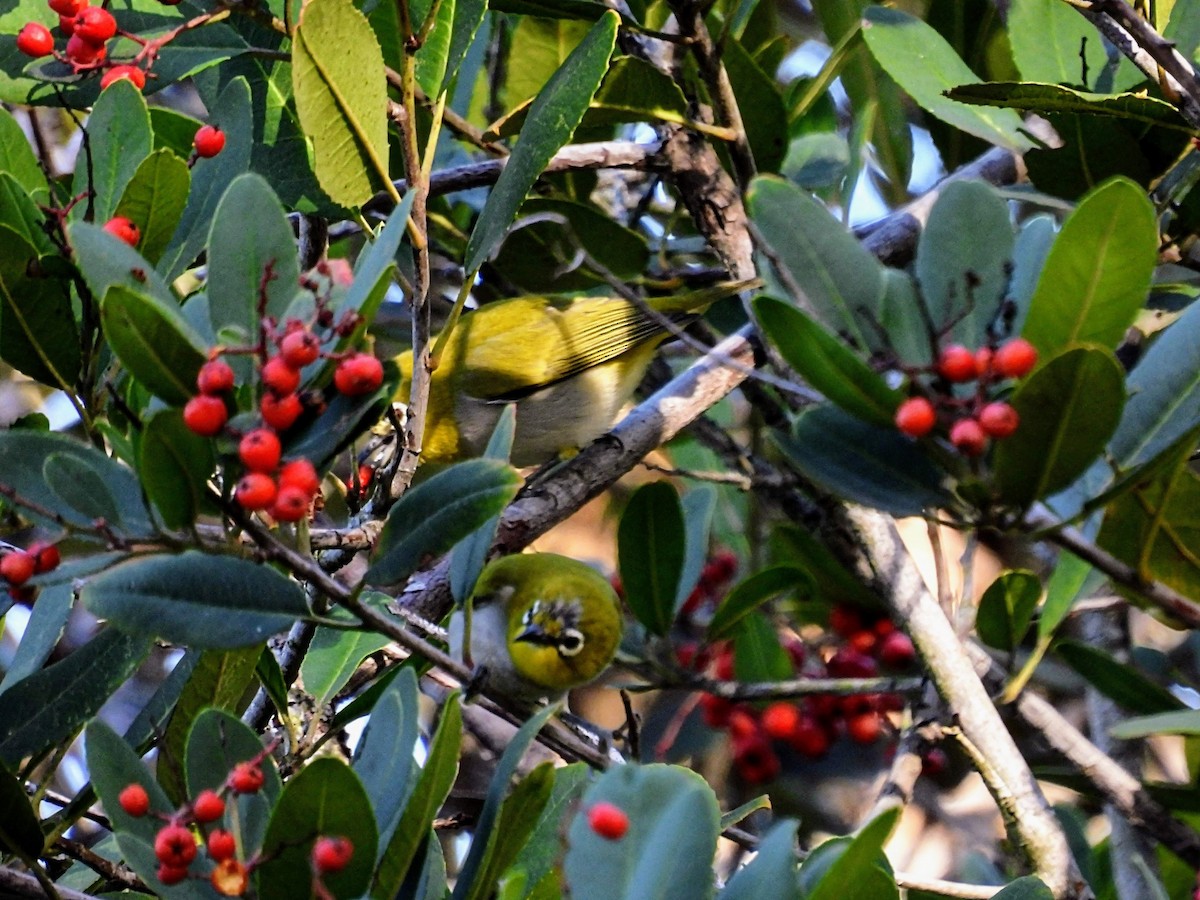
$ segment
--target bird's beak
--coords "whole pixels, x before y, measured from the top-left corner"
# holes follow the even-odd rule
[[[536,624],[530,624],[521,632],[515,638],[516,641],[522,641],[537,644],[545,644],[549,642],[549,637],[542,627]]]

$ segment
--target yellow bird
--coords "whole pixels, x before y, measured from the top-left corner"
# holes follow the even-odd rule
[[[539,465],[561,453],[577,450],[609,429],[641,380],[658,346],[671,333],[636,305],[619,297],[553,297],[529,296],[495,302],[463,315],[454,329],[432,374],[421,461],[446,464],[482,454],[506,403],[516,403],[516,425],[511,460],[515,466]],[[678,325],[687,325],[717,300],[758,285],[757,279],[723,284],[680,295],[649,299],[646,305]],[[411,350],[396,358],[403,377],[394,401],[408,403],[414,362]]]

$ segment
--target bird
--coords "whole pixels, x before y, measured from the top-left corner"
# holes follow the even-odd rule
[[[450,652],[474,668],[470,690],[497,693],[520,704],[532,706],[542,701],[557,702],[570,690],[595,680],[611,664],[624,628],[619,598],[609,581],[587,564],[552,552],[506,555],[490,562],[482,571],[466,608],[455,612],[449,625]]]
[[[607,296],[523,296],[491,303],[463,315],[451,332],[432,373],[421,457],[422,463],[447,464],[482,455],[506,404],[516,403],[516,423],[510,462],[517,467],[536,466],[582,447],[609,429],[641,380],[658,346],[672,333],[644,309],[624,298]],[[712,302],[761,284],[757,279],[723,283],[687,293],[647,300],[645,305],[681,328],[698,317]],[[393,403],[408,405],[412,383],[413,355],[410,349],[395,358],[402,376]]]

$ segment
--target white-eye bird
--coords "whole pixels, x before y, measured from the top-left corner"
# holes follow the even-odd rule
[[[461,610],[452,617],[449,631],[451,652],[474,667],[481,687],[530,705],[542,700],[556,701],[570,690],[595,680],[609,665],[619,644],[623,628],[620,602],[611,584],[599,572],[574,559],[551,553],[535,553],[506,556],[488,563],[478,579],[471,600],[469,657],[463,654],[465,617]]]
[[[453,330],[431,375],[429,401],[421,458],[423,462],[449,463],[482,454],[506,403],[517,404],[516,425],[511,461],[516,466],[539,465],[564,452],[576,451],[609,429],[641,380],[658,346],[671,333],[635,304],[618,297],[553,297],[529,296],[495,302],[463,315]],[[684,294],[648,299],[646,305],[679,326],[687,325],[717,300],[758,285],[757,279],[721,284]],[[409,350],[396,358],[402,377],[394,402],[409,402],[414,356]]]

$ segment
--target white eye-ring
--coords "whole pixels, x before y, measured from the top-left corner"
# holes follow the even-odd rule
[[[578,630],[574,628],[565,628],[556,645],[559,654],[565,657],[571,657],[578,654],[583,648],[585,642],[583,634]]]

